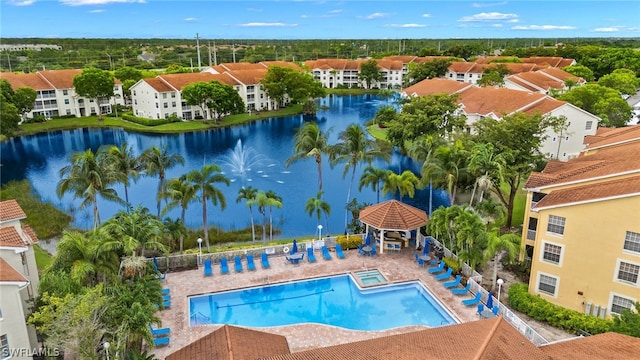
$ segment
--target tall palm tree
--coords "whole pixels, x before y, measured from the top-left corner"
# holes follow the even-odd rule
[[[411,198],[413,198],[415,194],[415,190],[420,182],[416,175],[410,170],[406,170],[401,174],[397,174],[391,171],[386,178],[383,183],[382,191],[385,196],[387,192],[391,192],[393,194],[399,193],[400,197],[407,195]]]
[[[468,166],[469,173],[476,177],[469,206],[472,205],[477,187],[485,189],[491,186],[494,182],[499,185],[502,180],[502,175],[507,162],[511,155],[508,153],[498,153],[492,144],[477,143],[473,145],[471,151],[471,155]]]
[[[266,195],[269,200],[268,203],[269,209],[270,237],[270,241],[274,240],[273,239],[273,230],[272,211],[274,206],[280,208],[282,207],[282,197],[276,194],[273,190],[266,191]]]
[[[266,215],[266,209],[269,204],[273,199],[268,198],[264,191],[261,190],[256,193],[255,197],[247,201],[247,206],[251,206],[255,205],[258,209],[263,218],[262,225],[262,239],[263,243],[266,242],[266,226],[267,222]]]
[[[109,147],[107,151],[111,165],[118,176],[118,182],[122,183],[124,187],[126,205],[129,210],[130,206],[128,192],[128,187],[132,178],[135,183],[139,177],[142,169],[139,157],[134,156],[131,148],[127,146],[127,143],[122,143],[120,147],[114,145]]]
[[[67,192],[71,192],[74,198],[83,199],[79,207],[81,209],[91,205],[93,209],[93,229],[97,229],[100,224],[100,218],[97,200],[99,195],[104,199],[117,202],[122,202],[117,193],[111,186],[115,183],[117,177],[114,171],[107,163],[105,153],[105,148],[102,147],[94,154],[90,148],[84,152],[78,152],[71,155],[71,164],[64,167],[59,171],[62,178],[57,185],[57,193],[60,198]]]
[[[120,211],[105,223],[102,227],[106,233],[110,235],[111,241],[102,245],[108,249],[120,251],[120,255],[143,256],[145,249],[155,249],[165,252],[166,248],[160,241],[162,234],[163,224],[158,218],[149,213],[148,209],[141,206],[138,206],[130,212]]]
[[[321,217],[324,212],[326,218],[330,213],[330,205],[326,201],[322,200],[322,192],[318,192],[316,197],[312,197],[308,199],[305,206],[305,210],[307,214],[311,217],[315,212],[317,219],[317,225],[321,225],[320,224]],[[328,221],[326,223],[326,233],[329,234]]]
[[[253,213],[253,204],[252,202],[255,198],[257,194],[257,189],[250,186],[246,187],[242,187],[239,191],[239,193],[236,199],[236,204],[243,200],[246,201],[245,205],[249,208],[250,216],[251,227],[252,237],[252,242],[255,241],[255,231]]]
[[[197,195],[196,188],[193,183],[187,181],[186,176],[182,176],[180,177],[171,179],[165,183],[164,190],[162,196],[162,198],[169,200],[162,212],[164,214],[179,205],[181,209],[181,214],[180,219],[183,225],[185,221],[186,210],[189,204],[197,199]],[[181,255],[183,251],[184,239],[184,234],[181,233],[179,239],[179,248]]]
[[[166,143],[160,148],[154,146],[144,151],[141,156],[141,163],[145,170],[147,176],[158,176],[159,180],[157,191],[157,216],[160,217],[161,211],[161,201],[166,171],[179,164],[184,165],[184,158],[179,154],[169,154]]]
[[[367,186],[371,186],[372,190],[376,192],[377,196],[377,203],[380,203],[380,197],[381,185],[392,172],[392,171],[384,169],[376,168],[369,166],[364,169],[363,173],[360,179],[358,191],[362,190],[363,187]]]
[[[329,147],[330,160],[333,165],[344,161],[345,165],[343,173],[343,178],[351,168],[352,173],[345,206],[349,203],[351,196],[351,191],[354,180],[357,167],[360,163],[364,162],[370,165],[374,159],[379,158],[389,162],[391,154],[391,149],[382,149],[375,141],[368,138],[364,128],[360,125],[356,124],[352,124],[339,134],[339,143]],[[348,212],[345,207],[345,232],[347,231],[348,221]]]
[[[207,216],[207,203],[210,199],[214,206],[220,205],[222,211],[226,208],[226,199],[223,192],[213,184],[220,183],[230,186],[230,180],[223,174],[222,174],[219,166],[215,164],[209,164],[203,166],[201,170],[191,170],[186,176],[187,180],[193,183],[197,193],[200,193],[200,198],[202,205],[203,223],[205,242],[208,250],[210,250]]]
[[[493,258],[494,266],[492,276],[492,290],[495,290],[497,275],[498,262],[500,261],[500,254],[506,253],[508,260],[511,261],[517,256],[520,247],[519,245],[521,240],[520,236],[510,233],[508,234],[498,235],[496,231],[487,233],[488,241],[488,247],[485,252],[485,261]]]
[[[430,157],[426,159],[422,166],[421,171],[423,184],[427,180],[435,180],[435,186],[445,186],[450,196],[450,203],[454,205],[458,183],[466,175],[466,161],[467,157],[461,141],[458,141],[453,144],[448,146],[444,145],[436,148]]]
[[[322,191],[323,187],[322,178],[322,155],[328,148],[328,132],[322,132],[316,122],[306,122],[296,133],[294,137],[295,142],[293,155],[285,161],[285,167],[287,167],[294,162],[313,156],[317,164],[318,178],[318,191]]]

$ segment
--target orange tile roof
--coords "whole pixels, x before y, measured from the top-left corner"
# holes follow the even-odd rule
[[[286,67],[294,69],[299,71],[303,71],[303,68],[301,67],[297,64],[293,62],[281,61],[265,61],[259,63],[263,65],[267,68],[270,66],[275,66]]]
[[[531,85],[533,91],[538,91],[542,90],[547,91],[550,89],[564,89],[564,83],[560,81],[555,80],[545,75],[538,72],[523,72],[517,74],[505,77],[505,80],[512,81],[516,83],[520,84],[526,87]]]
[[[606,360],[637,359],[640,353],[640,338],[611,332],[579,338],[569,341],[564,341],[542,346],[539,349],[544,353],[555,359]]]
[[[65,70],[52,70],[38,71],[38,74],[49,83],[50,83],[57,89],[69,89],[74,88],[73,82],[73,78],[77,75],[81,74],[82,70],[80,69],[67,69]]]
[[[527,114],[531,115],[537,113],[542,114],[546,114],[558,108],[567,104],[567,102],[554,99],[554,98],[547,97],[542,100],[535,103],[530,106],[523,109],[521,111]]]
[[[571,79],[575,80],[579,83],[585,83],[585,80],[582,78],[569,73],[559,68],[553,67],[549,67],[537,71],[547,76],[555,78],[564,82],[565,81]]]
[[[472,84],[451,80],[439,78],[433,79],[426,79],[406,88],[403,92],[410,96],[424,96],[442,93],[452,94],[461,92],[473,86]]]
[[[0,258],[0,282],[28,282],[28,279],[14,268],[2,258]]]
[[[328,69],[343,70],[359,70],[360,66],[360,62],[354,60],[338,59],[319,59],[313,60],[305,61],[305,65],[312,69],[323,69],[330,70]]]
[[[385,202],[367,207],[360,211],[359,220],[364,223],[379,229],[406,230],[412,230],[428,224],[428,219],[427,215],[424,211],[396,200],[390,200]]]
[[[0,202],[0,222],[4,222],[12,220],[18,220],[25,219],[26,215],[18,203],[15,199],[11,199]]]
[[[23,231],[30,239],[31,244],[38,242],[38,238],[33,229],[28,225],[22,225],[22,229]]]
[[[216,80],[224,84],[231,85],[238,85],[237,82],[227,75],[223,74],[214,74],[207,72],[202,72],[198,73],[189,73],[173,74],[159,75],[158,77],[173,87],[181,91],[184,87],[190,84],[200,82],[208,82]]]
[[[472,62],[467,62],[455,61],[457,62],[452,62],[448,68],[449,71],[457,73],[470,73],[468,72],[477,73],[482,73],[483,69],[484,68],[480,65],[476,63]]]
[[[534,63],[540,65],[544,65],[554,67],[558,67],[562,68],[570,65],[576,60],[559,57],[530,57],[528,58],[521,58],[522,62],[527,63]]]
[[[379,59],[381,60],[376,60],[377,66],[379,68],[385,69],[388,70],[402,70],[403,63],[401,61],[384,59]]]
[[[33,89],[37,91],[40,90],[52,90],[54,89],[52,85],[48,83],[37,74],[33,73],[22,74],[16,73],[2,72],[0,75],[0,79],[6,79],[10,84],[13,90],[23,87],[28,87]]]
[[[510,89],[490,87],[482,88],[472,87],[460,93],[460,98],[459,103],[463,104],[464,111],[468,114],[476,114],[484,116],[491,114],[501,118],[503,114],[509,114],[518,111],[523,111],[529,108],[536,102],[543,100],[546,96],[545,94],[535,93],[527,93],[522,91]]]
[[[244,70],[239,70],[227,71],[224,75],[230,76],[238,82],[247,85],[257,85],[266,75],[268,70],[265,67],[260,69]]]
[[[537,203],[533,208],[534,211],[559,206],[568,206],[573,204],[624,196],[631,196],[640,197],[640,176],[633,177],[587,185],[563,189],[554,190]]]
[[[640,125],[634,125],[620,128],[606,128],[602,127],[598,128],[595,135],[586,137],[584,142],[586,145],[586,151],[633,141],[640,141]]]
[[[144,81],[145,82],[155,90],[160,93],[165,92],[177,91],[175,90],[177,89],[172,88],[169,84],[158,77],[154,78],[145,78]]]
[[[25,247],[29,245],[19,234],[15,227],[11,226],[6,226],[4,227],[0,227],[0,246],[5,247],[16,248],[20,248]]]
[[[223,63],[219,65],[219,66],[223,68],[227,71],[236,70],[247,70],[264,69],[265,67],[264,65],[257,63],[240,62],[236,63]]]
[[[284,336],[233,326],[226,325],[180,349],[174,352],[164,359],[169,360],[207,360],[211,359],[222,360],[226,359],[241,360],[249,360],[262,358],[282,354],[287,354],[290,352],[287,340]]]

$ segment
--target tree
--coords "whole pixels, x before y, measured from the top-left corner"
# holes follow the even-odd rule
[[[293,162],[313,156],[317,164],[318,180],[318,191],[322,191],[322,154],[324,154],[328,147],[328,132],[324,132],[321,130],[316,122],[306,122],[298,130],[294,136],[295,145],[294,146],[294,154],[285,161],[285,167],[289,167]]]
[[[614,315],[613,319],[613,323],[611,327],[611,331],[635,337],[640,337],[640,302],[635,302],[634,304],[635,312],[631,309],[622,309],[620,315]]]
[[[24,119],[25,115],[32,110],[34,107],[37,94],[35,90],[29,87],[21,87],[16,89],[13,98],[13,103],[16,107],[22,118]]]
[[[435,59],[435,60],[419,63],[408,63],[408,72],[406,76],[408,80],[408,85],[413,85],[425,79],[439,78],[444,76],[452,62],[452,59]]]
[[[277,108],[281,105],[284,99],[288,95],[287,76],[294,69],[278,66],[270,66],[267,71],[267,73],[260,83],[267,96],[275,101]]]
[[[504,86],[504,77],[510,74],[509,70],[505,64],[497,64],[499,65],[486,67],[483,71],[483,75],[477,82],[477,84],[483,87],[492,86]]]
[[[573,66],[564,67],[563,70],[575,76],[582,78],[586,81],[589,82],[593,81],[594,77],[594,74],[592,70],[585,66],[581,65],[571,65]]]
[[[207,112],[205,110],[213,97],[211,84],[203,81],[199,81],[201,82],[192,83],[185,86],[182,90],[181,94],[187,105],[196,106],[200,107],[204,115],[204,119],[208,118]]]
[[[102,113],[99,102],[100,98],[110,98],[115,94],[113,93],[115,82],[114,78],[109,71],[102,70],[95,68],[85,68],[81,74],[76,75],[73,79],[73,85],[77,94],[83,97],[96,100],[94,102],[97,107],[97,112],[101,121],[102,119]]]
[[[200,193],[200,198],[202,205],[203,225],[205,241],[208,250],[210,250],[209,236],[208,231],[207,203],[210,199],[214,206],[220,205],[221,210],[226,209],[226,199],[223,192],[213,184],[220,183],[230,186],[230,180],[223,174],[222,174],[219,166],[214,164],[203,165],[202,170],[193,170],[186,174],[186,179],[193,184],[196,191]]]
[[[377,110],[374,118],[372,122],[380,127],[387,127],[387,124],[392,121],[397,119],[398,114],[393,106],[382,106]]]
[[[181,177],[170,179],[164,186],[162,197],[169,200],[162,212],[165,213],[179,205],[181,209],[180,221],[183,225],[186,220],[186,210],[190,203],[191,203],[197,199],[197,194],[195,186],[186,179],[186,176],[179,176]],[[184,239],[184,233],[179,233],[179,249],[181,254],[183,253]]]
[[[267,204],[269,207],[269,214],[270,232],[270,236],[269,238],[271,242],[273,239],[273,224],[272,211],[274,206],[280,208],[282,207],[282,198],[273,191],[271,190],[270,190],[266,192],[266,196],[268,200]]]
[[[266,226],[267,222],[266,215],[266,208],[273,203],[273,199],[270,199],[264,191],[260,190],[257,193],[254,199],[246,201],[248,206],[253,206],[253,205],[257,206],[258,210],[262,215],[263,219],[262,224],[262,240],[265,244],[267,239],[266,234]]]
[[[245,105],[237,90],[236,91],[232,86],[221,83],[217,81],[212,81],[209,85],[209,98],[206,104],[210,112],[216,114],[216,120],[219,121],[224,114],[239,114],[245,112]]]
[[[557,97],[560,100],[566,101],[584,110],[601,118],[601,125],[612,127],[620,127],[626,125],[632,115],[632,107],[622,98],[617,90],[597,84],[586,84],[586,85],[574,88]]]
[[[142,71],[133,67],[128,66],[124,66],[115,70],[114,74],[115,78],[116,78],[122,82],[124,82],[128,80],[132,80],[136,82],[142,79],[143,77]]]
[[[108,148],[107,153],[108,157],[108,161],[116,173],[119,182],[123,184],[125,195],[125,202],[128,209],[131,206],[129,201],[128,190],[128,186],[130,183],[130,178],[136,181],[140,175],[142,168],[139,157],[134,156],[130,147],[128,147],[127,143],[122,143],[120,147],[114,145]]]
[[[387,192],[394,194],[398,193],[400,197],[407,195],[411,198],[413,198],[415,194],[415,190],[418,185],[419,187],[419,180],[414,173],[409,170],[404,170],[401,174],[397,174],[391,170],[383,182],[382,192],[385,196]]]
[[[506,253],[508,261],[513,261],[516,257],[518,253],[521,239],[518,235],[510,233],[508,234],[498,235],[496,231],[493,231],[486,233],[488,240],[488,247],[485,252],[485,258],[487,261],[493,258],[494,265],[492,275],[492,290],[495,290],[496,282],[497,278],[498,264],[500,260],[500,254]]]
[[[331,207],[327,202],[322,200],[323,193],[320,190],[315,196],[308,199],[305,205],[305,212],[311,217],[315,213],[317,219],[317,223],[319,226],[322,214],[324,214],[327,218],[330,213]],[[326,229],[326,233],[329,234],[328,221],[325,223]]]
[[[153,176],[158,175],[159,181],[157,192],[157,217],[160,217],[161,207],[162,191],[164,186],[164,182],[167,170],[179,164],[184,165],[184,158],[179,154],[169,154],[166,143],[160,148],[154,146],[145,150],[141,155],[140,158],[142,166],[145,170],[146,176]]]
[[[64,167],[60,170],[61,179],[57,185],[57,193],[60,198],[67,192],[71,192],[74,198],[83,199],[79,207],[81,209],[91,205],[93,209],[93,225],[94,231],[100,224],[100,219],[98,205],[98,194],[105,200],[119,202],[123,202],[118,196],[116,191],[111,187],[117,179],[116,172],[107,164],[106,147],[102,147],[94,154],[91,148],[84,152],[78,152],[71,155],[71,164]]]
[[[255,241],[255,230],[253,214],[253,201],[254,201],[258,191],[249,185],[248,187],[242,187],[239,191],[238,196],[236,199],[236,204],[245,199],[245,205],[249,208],[251,225],[252,238],[252,242]]]
[[[458,185],[466,177],[467,153],[463,146],[461,141],[457,141],[452,144],[440,146],[434,150],[430,157],[425,160],[422,166],[421,171],[422,178],[421,185],[425,186],[427,181],[432,182],[434,186],[446,188],[450,196],[450,204],[453,205],[455,201]]]
[[[358,190],[360,191],[363,187],[367,186],[371,186],[372,190],[376,192],[377,198],[377,203],[380,203],[380,198],[381,184],[385,182],[388,176],[394,172],[384,169],[375,168],[371,166],[366,167],[363,172],[363,173],[360,179],[359,186]]]
[[[325,91],[320,82],[316,81],[310,74],[304,73],[289,67],[275,66],[269,66],[266,75],[260,82],[261,86],[267,94],[267,96],[275,101],[278,107],[282,105],[287,96],[293,101],[298,103],[302,103],[311,98],[320,97],[324,96]]]
[[[370,165],[377,158],[389,161],[390,157],[390,149],[383,149],[373,140],[369,139],[362,126],[356,124],[352,124],[339,134],[339,143],[329,147],[330,161],[333,166],[336,164],[344,161],[345,165],[343,173],[343,178],[351,168],[352,172],[349,188],[347,195],[346,204],[350,203],[351,191],[355,177],[357,167],[360,163],[364,162]],[[348,212],[345,208],[345,231],[347,230],[348,220]]]
[[[610,74],[605,75],[601,77],[598,81],[598,85],[600,85],[614,89],[618,91],[622,94],[629,95],[634,95],[638,91],[638,87],[640,87],[640,80],[636,76],[634,72],[628,69],[616,69]],[[18,89],[16,92],[16,97],[17,95]]]
[[[479,143],[472,146],[468,167],[468,172],[475,177],[474,185],[469,205],[472,206],[475,197],[475,193],[478,186],[485,189],[495,183],[500,184],[502,181],[503,169],[506,163],[509,153],[497,153],[492,144]],[[482,201],[482,194],[479,199]]]
[[[102,244],[107,248],[120,251],[120,255],[143,256],[145,249],[153,249],[166,252],[165,246],[160,242],[163,226],[161,221],[156,217],[150,214],[148,209],[141,206],[138,206],[130,212],[124,211],[120,211],[107,221],[103,226],[104,231],[113,239]]]
[[[368,61],[361,63],[358,75],[358,79],[363,82],[366,89],[370,89],[376,82],[381,82],[384,76],[378,68],[377,61],[373,59],[368,60]]]
[[[8,136],[13,136],[14,131],[18,129],[18,125],[21,121],[21,117],[17,108],[14,104],[6,100],[5,96],[3,94],[0,98],[0,134]]]

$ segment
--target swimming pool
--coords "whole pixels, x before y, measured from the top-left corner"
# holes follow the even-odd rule
[[[366,270],[364,271],[355,272],[354,274],[357,278],[359,280],[360,284],[365,286],[376,285],[380,284],[387,283],[387,280],[382,273],[377,270]]]
[[[255,327],[267,327],[307,323],[316,323],[330,325],[355,330],[384,330],[402,326],[414,325],[439,326],[458,323],[454,316],[439,303],[420,282],[416,281],[370,287],[361,290],[349,274],[307,280],[189,297],[190,317],[190,327],[206,324],[228,324]]]

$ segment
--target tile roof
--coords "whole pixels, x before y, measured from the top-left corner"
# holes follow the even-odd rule
[[[595,135],[585,137],[584,143],[586,144],[585,152],[591,150],[608,146],[617,145],[633,141],[640,141],[640,125],[634,125],[620,128],[609,128],[599,127]]]
[[[409,96],[424,96],[442,93],[452,94],[461,92],[473,86],[472,84],[451,80],[439,78],[435,78],[433,79],[426,79],[404,89],[403,92]]]
[[[536,102],[530,106],[520,110],[527,114],[531,115],[537,113],[546,114],[560,107],[565,106],[571,106],[566,102],[557,100],[553,98],[549,97],[545,97],[543,100]]]
[[[20,248],[25,247],[29,245],[23,238],[14,226],[6,226],[4,227],[0,227],[0,247]]]
[[[564,189],[555,190],[547,195],[532,208],[534,211],[553,207],[574,205],[573,204],[624,196],[633,196],[640,197],[640,175],[634,177],[626,178]]]
[[[231,85],[240,85],[228,75],[224,74],[214,74],[207,72],[201,72],[199,73],[191,73],[171,74],[159,75],[158,77],[173,87],[181,91],[186,86],[193,83],[202,82],[200,81],[208,82],[216,80],[224,84]]]
[[[527,58],[521,58],[522,63],[534,63],[540,65],[544,65],[554,67],[560,67],[560,68],[572,65],[575,61],[574,59],[558,57],[531,57]]]
[[[51,84],[57,89],[69,89],[74,88],[73,82],[73,78],[77,75],[81,74],[82,70],[80,69],[68,69],[64,70],[50,70],[38,71],[38,75],[42,77],[46,81]]]
[[[245,85],[257,85],[266,75],[268,70],[265,68],[260,69],[244,70],[237,70],[227,71],[224,75],[230,76],[232,78],[236,80],[236,81]]]
[[[15,199],[12,199],[0,202],[0,222],[4,222],[12,220],[18,220],[25,219],[26,215],[20,206]]]
[[[553,344],[545,345],[539,348],[544,353],[555,359],[605,360],[637,359],[640,353],[640,338],[633,337],[626,335],[610,332],[601,334],[579,338],[569,341],[558,342]]]
[[[165,92],[169,92],[176,91],[176,89],[172,88],[169,84],[158,77],[154,78],[145,78],[144,81],[145,82],[155,90],[160,93]]]
[[[311,69],[319,69],[328,70],[332,69],[337,70],[359,70],[362,61],[357,60],[337,59],[318,59],[316,60],[311,60],[305,61],[305,65]]]
[[[547,91],[550,89],[564,89],[564,83],[538,72],[523,72],[512,75],[505,77],[504,81],[511,81],[517,84],[529,89],[533,91]]]
[[[297,64],[293,62],[281,61],[264,61],[259,63],[267,68],[270,66],[275,66],[286,67],[294,69],[299,71],[303,71],[304,69]]]
[[[22,225],[22,228],[23,232],[31,239],[29,239],[31,244],[38,242],[38,238],[34,230],[28,225]]]
[[[509,114],[518,111],[523,111],[528,109],[536,102],[543,100],[546,96],[545,94],[535,93],[527,93],[522,91],[504,88],[488,87],[484,88],[472,87],[460,93],[459,103],[463,104],[463,110],[468,114],[477,114],[482,116],[486,116],[492,114],[499,118],[504,114]]]
[[[377,66],[379,68],[387,70],[402,70],[403,66],[403,64],[401,61],[385,59],[378,59],[380,60],[376,60]]]
[[[226,325],[218,329],[167,356],[165,360],[207,360],[211,359],[222,360],[226,359],[233,360],[250,360],[268,357],[281,354],[287,354],[290,352],[288,343],[284,336],[233,326]]]
[[[538,72],[550,77],[555,78],[563,82],[569,79],[575,80],[579,83],[585,83],[585,79],[578,77],[559,68],[553,67],[549,67],[544,69],[538,71]]]
[[[427,215],[424,211],[396,200],[390,200],[379,204],[369,206],[361,210],[359,218],[363,223],[373,226],[379,229],[402,230],[412,230],[425,225],[429,222]]]
[[[247,70],[266,69],[265,65],[263,65],[259,63],[238,62],[236,63],[223,63],[219,65],[219,66],[223,68],[227,71],[236,70]]]
[[[14,268],[2,258],[0,258],[0,282],[28,282],[28,279]]]
[[[10,83],[13,90],[23,87],[28,87],[33,89],[37,91],[40,90],[53,90],[53,86],[40,77],[38,74],[34,73],[21,74],[17,73],[2,72],[0,75],[0,79],[6,79]]]

